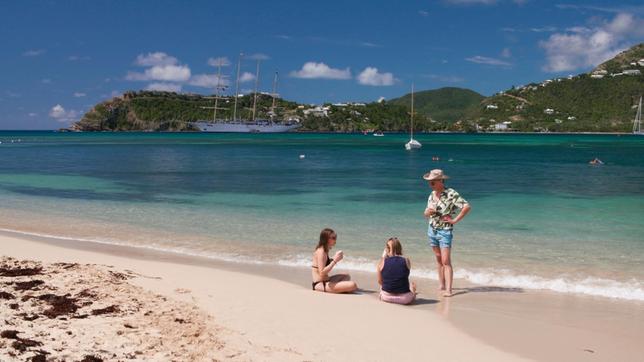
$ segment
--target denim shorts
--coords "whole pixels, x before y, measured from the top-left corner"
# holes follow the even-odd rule
[[[428,230],[429,243],[431,247],[440,246],[440,248],[451,248],[452,241],[453,235],[452,230],[446,229],[434,229],[431,227],[429,227]]]

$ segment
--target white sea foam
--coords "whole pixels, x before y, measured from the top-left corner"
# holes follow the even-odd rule
[[[510,270],[471,270],[460,268],[455,270],[455,278],[466,280],[474,284],[497,287],[536,290],[546,290],[565,293],[581,294],[626,300],[644,301],[644,284],[634,279],[629,281],[619,281],[594,277],[576,278],[572,277],[548,278],[536,275],[517,274]],[[347,257],[338,265],[338,269],[359,271],[375,273],[377,261],[360,258],[351,258]],[[296,258],[278,261],[280,265],[296,267],[310,266],[311,260],[303,256],[297,256]],[[418,268],[412,270],[411,276],[417,278],[437,280],[436,270]]]
[[[228,262],[251,264],[264,264],[267,262],[236,253],[225,253],[201,252],[190,249],[179,247],[174,247],[158,246],[153,244],[145,245],[141,245],[119,241],[120,240],[106,239],[83,238],[55,235],[43,233],[29,232],[11,229],[0,228],[0,231],[45,238],[62,240],[80,242],[86,242],[107,245],[128,247],[187,256],[197,257]]]
[[[567,276],[556,278],[551,278],[535,275],[518,274],[506,269],[494,270],[489,269],[473,270],[458,268],[455,272],[455,278],[466,280],[474,284],[507,288],[516,288],[534,290],[548,290],[556,292],[590,295],[625,300],[644,301],[644,284],[639,280],[622,281],[593,277],[578,278]],[[71,241],[87,242],[106,245],[123,246],[174,254],[212,259],[229,262],[251,264],[266,264],[268,261],[235,253],[225,253],[203,252],[181,247],[171,247],[155,245],[139,245],[111,239],[80,238],[0,228],[0,231],[26,235]],[[377,260],[347,257],[337,266],[338,270],[357,271],[375,273]],[[294,255],[287,259],[278,260],[279,265],[291,267],[311,267],[310,255]],[[431,269],[414,268],[411,273],[412,277],[437,280],[436,271]]]

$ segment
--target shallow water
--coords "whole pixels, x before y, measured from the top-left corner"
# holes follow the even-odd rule
[[[418,276],[434,278],[432,254],[426,243],[426,222],[422,215],[429,190],[421,175],[432,168],[441,168],[452,177],[448,185],[459,191],[471,204],[474,210],[456,227],[454,246],[455,275],[479,283],[644,300],[644,143],[644,137],[607,135],[479,135],[445,134],[417,135],[424,148],[413,152],[403,150],[407,135],[372,136],[323,134],[221,134],[0,132],[0,208],[1,227],[57,236],[135,245],[248,262],[262,262],[306,266],[320,229],[329,226],[339,231],[338,247],[347,255],[343,268],[372,270],[387,237],[399,236]],[[598,156],[606,164],[602,166],[589,166],[588,161]]]

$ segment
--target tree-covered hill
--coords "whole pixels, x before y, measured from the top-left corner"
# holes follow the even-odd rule
[[[514,88],[497,94],[484,100],[481,105],[467,112],[464,121],[460,123],[464,129],[484,131],[496,130],[534,131],[579,132],[627,132],[631,130],[635,112],[635,108],[640,96],[644,95],[644,44],[639,44],[600,65],[590,73],[565,78],[551,79]]]
[[[485,97],[474,91],[467,89],[451,87],[439,88],[441,89],[421,91],[414,94],[414,107],[416,113],[429,117],[437,121],[452,123],[463,118],[467,111],[478,106]],[[389,103],[410,107],[411,98],[411,94],[407,94],[402,97],[390,100]]]
[[[471,131],[618,132],[627,132],[631,129],[637,101],[644,93],[644,44],[639,44],[600,65],[590,73],[567,78],[551,79],[510,89],[487,98],[471,90],[458,88],[446,88],[416,92],[414,96],[415,104],[415,131]],[[157,131],[186,131],[197,130],[192,121],[213,119],[213,99],[202,95],[152,91],[129,92],[97,105],[71,128],[84,131],[125,131],[134,130]],[[392,100],[368,103],[325,104],[318,107],[276,98],[275,121],[296,120],[301,124],[297,131],[355,132],[371,130],[392,131],[409,131],[410,94]],[[238,97],[237,119],[250,119],[254,94]],[[273,100],[269,94],[258,94],[257,119],[268,118]],[[232,120],[234,97],[229,96],[219,101],[218,120]]]

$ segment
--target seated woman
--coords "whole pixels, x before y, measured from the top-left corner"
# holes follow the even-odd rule
[[[330,249],[336,245],[337,235],[332,229],[326,228],[321,231],[318,244],[313,255],[312,274],[312,289],[315,291],[320,291],[332,293],[349,293],[357,290],[357,285],[348,274],[340,274],[329,276],[329,274],[336,264],[343,259],[343,253],[341,250],[336,252],[333,259],[329,258],[328,254]]]
[[[409,277],[411,266],[410,259],[402,256],[402,246],[397,237],[388,239],[380,261],[378,265],[378,281],[381,286],[380,299],[386,302],[400,304],[408,304],[414,301],[416,297],[416,285],[412,282],[410,287]]]

